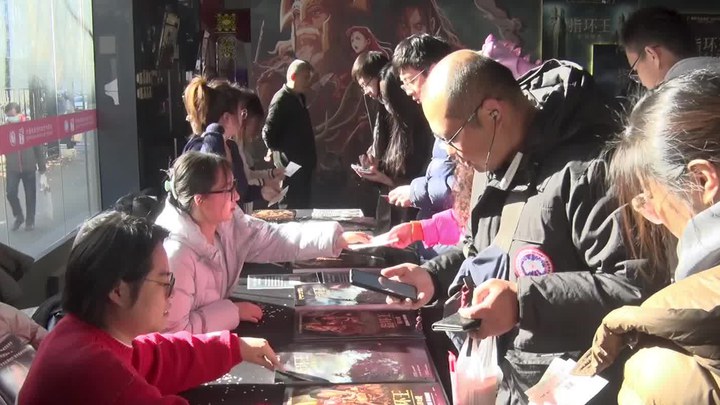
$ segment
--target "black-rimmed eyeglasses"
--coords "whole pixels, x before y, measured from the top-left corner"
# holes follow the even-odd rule
[[[629,71],[628,76],[632,81],[636,83],[640,83],[641,82],[638,74],[636,70],[636,67],[642,55],[643,54],[640,54],[631,66]]]
[[[228,193],[232,194],[237,188],[237,179],[233,179],[231,186],[229,188],[220,190],[212,190],[205,193],[206,194],[223,194]]]

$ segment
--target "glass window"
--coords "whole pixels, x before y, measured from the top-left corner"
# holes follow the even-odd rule
[[[90,216],[99,211],[99,183],[96,142],[95,89],[91,0],[28,0],[22,1],[0,0],[0,87],[0,154],[0,188],[6,193],[0,204],[0,241],[37,258],[45,254]]]

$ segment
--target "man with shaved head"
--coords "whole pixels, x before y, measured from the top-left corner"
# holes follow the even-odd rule
[[[478,330],[471,333],[477,338],[499,336],[499,359],[503,374],[497,404],[527,404],[526,390],[537,383],[552,359],[559,356],[576,357],[590,346],[595,329],[607,313],[619,306],[641,302],[645,288],[638,271],[643,261],[629,260],[621,231],[619,209],[605,183],[606,163],[600,155],[606,141],[618,129],[612,113],[598,94],[591,76],[572,62],[549,61],[516,82],[510,70],[495,61],[468,50],[454,52],[437,64],[430,74],[422,90],[422,107],[434,133],[481,173],[487,174],[487,185],[474,205],[470,222],[472,235],[464,250],[457,249],[419,267],[406,264],[383,270],[384,275],[415,285],[419,293],[416,307],[453,296],[445,305],[448,315],[457,311],[463,300],[471,306],[461,309],[460,315],[483,320]],[[611,383],[595,400],[599,403],[614,403],[621,366],[607,372]]]
[[[289,188],[286,201],[288,208],[310,208],[312,175],[316,165],[317,159],[315,137],[309,113],[307,107],[305,93],[309,90],[312,83],[314,69],[311,64],[303,60],[295,59],[288,67],[285,85],[275,93],[269,106],[267,118],[262,132],[262,136],[269,150],[283,153],[289,161],[297,163],[302,166],[293,176],[286,179],[286,183]]]

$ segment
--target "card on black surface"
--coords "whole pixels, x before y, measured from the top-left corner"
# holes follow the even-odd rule
[[[380,341],[359,341],[339,342],[335,341],[296,343],[277,351],[281,363],[285,369],[324,379],[334,384],[353,383],[408,382],[435,382],[434,369],[423,341],[419,340],[382,340]]]
[[[364,310],[349,309],[322,311],[297,311],[295,318],[295,339],[299,341],[314,340],[326,338],[344,338],[348,339],[401,337],[418,338],[423,338],[422,328],[417,323],[418,312],[414,311]]]
[[[286,392],[285,405],[309,405],[332,404],[375,405],[445,405],[449,404],[440,385],[436,383],[392,383],[386,384],[339,385],[320,387],[297,387],[289,388]]]

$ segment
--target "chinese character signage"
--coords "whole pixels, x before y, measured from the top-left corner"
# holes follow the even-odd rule
[[[562,59],[574,61],[589,69],[592,64],[592,48],[594,44],[614,44],[618,42],[622,26],[627,17],[638,7],[638,0],[543,0],[543,36],[542,53],[543,59]]]
[[[707,56],[720,57],[720,15],[712,15],[695,14],[686,16],[695,36],[698,51],[701,56]]]

